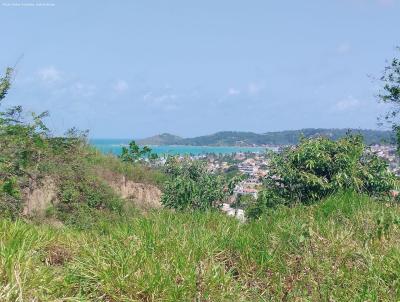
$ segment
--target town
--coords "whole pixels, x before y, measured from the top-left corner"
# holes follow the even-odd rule
[[[270,155],[271,152],[279,152],[291,146],[268,146],[264,152],[241,152],[229,154],[219,154],[211,153],[196,155],[178,156],[179,159],[188,158],[192,160],[200,160],[206,162],[208,171],[217,174],[224,174],[230,177],[241,175],[242,180],[235,186],[233,198],[237,200],[241,196],[247,196],[250,198],[257,199],[258,193],[262,187],[263,179],[267,176],[269,172],[268,168]],[[368,147],[365,151],[375,154],[379,157],[384,159],[388,164],[388,169],[397,175],[395,176],[400,176],[400,159],[397,153],[397,147],[394,145],[382,145],[376,144]],[[159,157],[158,165],[164,165],[167,156]]]

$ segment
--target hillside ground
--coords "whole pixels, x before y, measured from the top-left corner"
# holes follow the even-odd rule
[[[349,193],[342,193],[331,197],[318,204],[307,206],[282,207],[268,213],[259,220],[243,224],[216,211],[205,213],[177,213],[167,210],[158,210],[144,214],[137,212],[126,214],[100,214],[96,217],[90,217],[92,224],[77,224],[58,227],[30,221],[0,219],[0,301],[395,301],[400,299],[400,207],[396,204],[380,202],[367,197]]]

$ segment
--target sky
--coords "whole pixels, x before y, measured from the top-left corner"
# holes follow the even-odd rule
[[[327,128],[361,128],[378,129],[377,117],[387,109],[376,98],[380,85],[378,80],[387,62],[400,54],[395,48],[400,45],[400,0],[246,0],[213,0],[189,1],[185,0],[77,1],[26,1],[0,0],[0,19],[3,25],[0,49],[0,69],[15,65],[16,71],[12,88],[3,106],[22,105],[25,110],[39,112],[47,110],[51,113],[46,122],[56,136],[74,126],[83,130],[88,129],[92,138],[140,138],[166,132],[188,137],[228,130],[263,132],[316,127]]]

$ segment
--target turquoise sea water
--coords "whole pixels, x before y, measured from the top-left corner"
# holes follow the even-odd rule
[[[171,146],[164,145],[160,146],[150,146],[154,153],[161,155],[165,154],[174,155],[198,155],[210,153],[221,154],[227,154],[241,152],[259,152],[261,153],[266,151],[266,147],[238,147],[224,146],[220,147],[202,146]],[[98,149],[104,153],[110,153],[118,155],[121,153],[121,148],[129,144],[130,139],[91,139],[90,144],[94,146]]]

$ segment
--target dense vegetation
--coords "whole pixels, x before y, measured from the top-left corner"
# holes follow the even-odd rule
[[[384,121],[390,124],[396,134],[396,137],[399,150],[400,150],[400,123],[398,118],[400,111],[400,59],[395,57],[391,60],[390,64],[386,67],[380,80],[383,86],[379,95],[378,96],[379,101],[392,106],[384,116],[380,118],[381,122]],[[396,48],[400,51],[400,47]]]
[[[264,188],[260,193],[255,206],[250,209],[248,215],[257,217],[267,208],[282,205],[292,206],[298,203],[309,204],[341,190],[349,190],[374,196],[385,197],[395,185],[395,175],[388,170],[388,164],[382,159],[366,150],[361,137],[357,135],[349,135],[335,142],[324,137],[309,139],[304,138],[298,146],[286,148],[281,154],[270,154],[269,174],[264,181]]]
[[[330,197],[320,203],[311,206],[279,207],[259,220],[244,224],[216,212],[194,213],[163,211],[139,215],[130,215],[114,219],[105,216],[90,228],[83,231],[70,226],[59,229],[42,224],[36,225],[20,221],[0,220],[0,301],[222,301],[398,301],[400,296],[400,211],[397,205],[389,203],[378,203],[363,195],[347,193]]]
[[[345,136],[350,131],[355,134],[362,134],[365,144],[369,145],[373,144],[388,143],[392,144],[396,142],[395,137],[391,131],[370,130],[356,129],[317,129],[311,128],[309,129],[293,130],[273,132],[258,134],[250,132],[238,132],[232,131],[220,132],[210,135],[191,138],[181,138],[168,134],[164,134],[137,141],[139,144],[158,145],[184,145],[207,146],[242,146],[265,145],[294,145],[299,143],[301,137],[309,138],[323,136],[333,140],[337,140]]]
[[[120,158],[123,162],[134,163],[143,160],[153,161],[157,159],[158,157],[156,153],[152,153],[152,149],[147,146],[141,147],[133,140],[129,143],[128,147],[122,147],[121,155],[119,156]]]
[[[231,195],[235,185],[237,178],[233,178],[229,180],[224,176],[212,174],[208,172],[205,163],[200,161],[193,161],[186,159],[179,161],[174,157],[170,157],[166,163],[164,169],[169,178],[164,184],[163,195],[161,201],[164,206],[168,208],[172,208],[178,210],[207,210],[218,207],[224,199]]]
[[[161,134],[157,135],[154,136],[139,140],[138,142],[142,145],[179,145],[180,141],[184,138],[178,136],[166,133]]]

